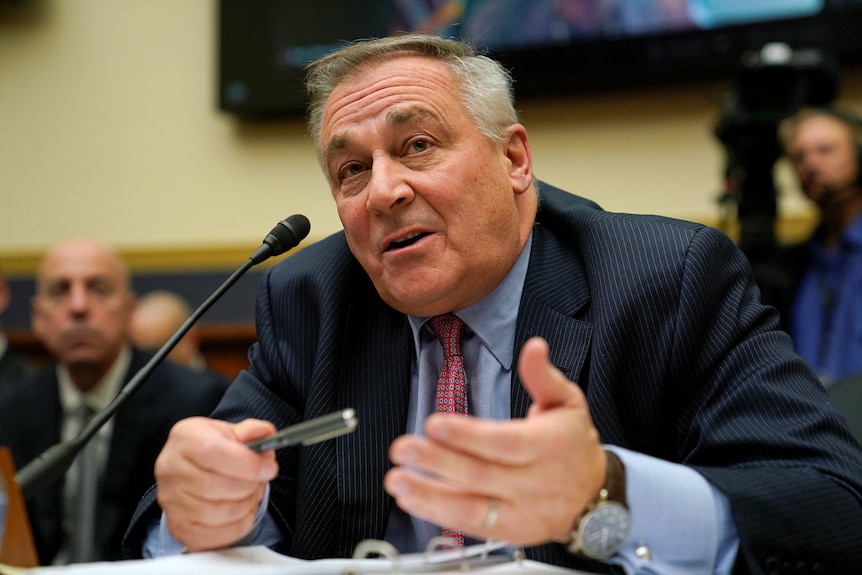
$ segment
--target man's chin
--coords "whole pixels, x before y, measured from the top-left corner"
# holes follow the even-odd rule
[[[449,291],[437,292],[432,292],[427,290],[421,291],[388,292],[380,294],[383,298],[390,306],[403,313],[420,316],[431,316],[453,311],[451,299]]]
[[[68,352],[62,357],[61,362],[71,370],[80,370],[95,369],[101,367],[105,362],[103,356],[92,351],[86,350],[76,350],[72,352]]]
[[[815,204],[822,207],[827,195],[826,191],[823,187],[819,186],[810,186],[802,189],[806,197]]]

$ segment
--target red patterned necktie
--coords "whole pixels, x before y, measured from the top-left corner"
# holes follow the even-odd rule
[[[436,404],[435,411],[439,413],[458,414],[468,414],[468,400],[465,369],[460,345],[464,324],[458,317],[452,314],[447,314],[433,317],[429,320],[430,326],[440,341],[443,349],[443,366],[439,374],[436,392]],[[442,528],[442,535],[456,540],[459,547],[464,547],[464,536],[459,530],[448,528]]]

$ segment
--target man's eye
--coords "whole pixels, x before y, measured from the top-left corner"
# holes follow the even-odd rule
[[[58,300],[64,297],[68,294],[68,290],[66,286],[61,286],[51,286],[46,292],[46,296],[51,300]]]
[[[86,288],[89,295],[103,299],[112,296],[116,291],[116,287],[112,282],[105,279],[98,279],[88,283]]]
[[[94,295],[101,298],[109,297],[113,294],[113,290],[110,286],[104,285],[96,285],[91,288],[90,292]]]
[[[426,150],[430,147],[430,143],[426,140],[422,139],[418,139],[413,141],[410,145],[411,151],[416,152],[422,152]]]
[[[363,171],[363,167],[357,163],[348,164],[348,165],[341,169],[340,174],[341,179],[345,179],[359,174]]]

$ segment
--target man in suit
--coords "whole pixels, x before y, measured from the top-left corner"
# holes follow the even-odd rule
[[[157,489],[143,502],[126,538],[128,554],[146,556],[226,547],[238,541],[260,543],[300,558],[345,557],[362,538],[386,539],[401,551],[418,551],[443,528],[523,547],[528,558],[573,568],[634,573],[766,573],[785,567],[837,573],[855,569],[862,560],[862,452],[806,363],[794,353],[773,309],[761,305],[747,261],[731,240],[714,228],[665,218],[607,213],[592,202],[534,180],[526,129],[517,122],[509,76],[500,65],[456,42],[420,35],[356,43],[316,62],[309,71],[309,127],[344,229],[270,268],[260,284],[257,308],[258,343],[250,350],[250,366],[232,385],[213,417],[178,422],[156,463]],[[316,444],[257,454],[243,444],[289,425],[346,407],[354,407],[360,423],[353,433]],[[445,371],[444,391],[467,381],[468,416],[433,414],[440,367]],[[437,333],[443,322],[463,330],[459,345]]]
[[[20,469],[49,447],[76,434],[83,424],[75,415],[86,406],[97,412],[107,406],[123,386],[151,357],[129,346],[129,324],[136,300],[131,290],[129,272],[119,255],[105,245],[88,239],[76,239],[61,243],[48,252],[40,264],[32,306],[33,331],[57,361],[27,379],[7,388],[0,397],[0,444],[11,448],[16,467]],[[85,511],[77,508],[76,485],[80,482],[82,454],[66,475],[34,493],[26,502],[40,564],[119,559],[122,534],[141,496],[153,482],[153,465],[172,425],[184,417],[209,414],[228,387],[219,378],[203,375],[167,362],[158,366],[144,384],[91,441],[98,478],[86,483],[94,486],[95,527],[87,550],[79,549]]]
[[[24,356],[9,348],[8,341],[0,323],[0,390],[7,384],[23,379],[34,370],[33,364]],[[11,299],[11,291],[7,281],[0,271],[0,317],[8,307]]]

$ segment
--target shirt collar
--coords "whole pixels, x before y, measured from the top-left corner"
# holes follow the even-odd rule
[[[532,231],[526,244],[511,270],[499,285],[490,293],[479,301],[457,312],[457,316],[465,322],[505,369],[511,369],[514,350],[513,344],[519,306],[530,257],[532,241]],[[408,316],[414,339],[418,350],[419,344],[419,330],[430,317],[416,316]]]
[[[843,232],[841,239],[842,249],[848,248],[858,250],[862,250],[862,212],[856,216],[856,217]],[[810,243],[812,251],[816,256],[825,251],[823,240],[824,234],[824,228],[822,223],[815,232]]]
[[[128,347],[124,347],[104,377],[87,393],[81,393],[72,381],[71,377],[66,366],[58,363],[57,370],[61,402],[64,412],[68,413],[75,412],[80,405],[85,403],[95,411],[100,411],[107,407],[116,396],[123,384],[124,377],[128,370],[131,359],[131,352]]]

